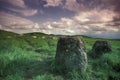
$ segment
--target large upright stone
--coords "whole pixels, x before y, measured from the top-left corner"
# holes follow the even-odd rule
[[[80,37],[64,36],[66,37],[60,37],[57,44],[56,56],[55,57],[56,62],[56,66],[58,70],[64,73],[64,72],[68,72],[74,70],[76,70],[80,72],[82,71],[82,72],[86,70],[87,62],[87,56],[85,51],[84,50],[85,48],[83,43],[84,43],[82,38]]]

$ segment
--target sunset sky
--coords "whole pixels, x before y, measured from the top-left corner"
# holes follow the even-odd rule
[[[120,0],[0,0],[0,29],[14,32],[21,33],[19,34],[30,32],[41,32],[49,34],[53,34],[72,35],[85,35],[94,37],[105,38],[119,38],[120,40]]]

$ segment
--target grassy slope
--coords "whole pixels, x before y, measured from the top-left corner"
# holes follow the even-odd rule
[[[103,55],[99,58],[95,59],[90,56],[92,55],[91,50],[93,43],[97,40],[104,40],[102,39],[98,39],[86,37],[84,35],[84,39],[87,51],[88,57],[88,68],[86,73],[81,75],[75,72],[71,72],[65,76],[59,75],[58,76],[56,72],[54,72],[54,59],[56,48],[57,41],[57,37],[48,36],[48,35],[40,33],[32,33],[28,34],[20,35],[13,33],[0,30],[0,80],[3,78],[3,80],[64,80],[65,77],[65,79],[80,80],[80,79],[87,80],[118,80],[120,79],[119,75],[120,77],[120,41],[118,40],[106,40],[109,41],[111,43],[113,50],[111,53],[105,54]]]

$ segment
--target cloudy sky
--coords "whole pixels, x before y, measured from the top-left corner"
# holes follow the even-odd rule
[[[11,31],[19,33],[34,32],[41,32],[49,34],[54,34],[73,35],[86,35],[94,37],[111,38],[119,38],[120,40],[120,0],[0,0],[0,29],[4,30]]]

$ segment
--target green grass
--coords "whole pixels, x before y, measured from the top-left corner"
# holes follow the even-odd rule
[[[0,80],[120,80],[120,40],[99,39],[95,38],[90,38],[85,36],[83,37],[85,42],[86,49],[88,56],[88,67],[86,72],[84,73],[79,73],[75,71],[70,72],[67,74],[60,74],[56,71],[54,61],[55,54],[56,52],[56,48],[58,37],[56,36],[49,36],[45,34],[39,33],[32,33],[21,35],[20,35],[13,33],[0,30]],[[98,58],[96,58],[90,57],[94,55],[94,54],[91,50],[93,45],[96,40],[105,40],[110,42],[112,46],[112,52],[103,54]]]

